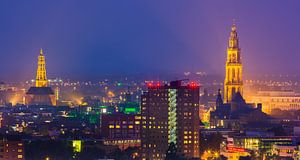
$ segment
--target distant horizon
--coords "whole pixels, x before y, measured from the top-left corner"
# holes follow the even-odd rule
[[[189,80],[193,80],[201,78],[214,78],[214,80],[217,80],[221,82],[223,81],[225,76],[222,74],[216,74],[208,73],[204,76],[196,75],[195,71],[193,76],[185,76],[184,73],[155,73],[157,74],[151,73],[123,74],[124,75],[118,74],[105,74],[97,76],[91,77],[84,77],[60,76],[54,76],[48,75],[48,80],[61,79],[65,81],[68,80],[71,82],[79,81],[80,82],[89,82],[87,81],[96,82],[101,81],[105,79],[111,79],[116,80],[122,78],[130,78],[136,80],[151,80],[155,81],[164,80],[170,81],[174,80],[190,78]],[[280,81],[285,80],[298,81],[298,80],[300,76],[300,74],[255,74],[257,75],[252,75],[244,76],[244,80],[269,80]],[[0,82],[9,83],[19,83],[28,81],[35,80],[35,75],[33,78],[21,79],[16,80],[12,79],[0,79]]]

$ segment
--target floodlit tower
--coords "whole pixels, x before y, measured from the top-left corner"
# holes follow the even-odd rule
[[[45,58],[43,52],[42,48],[41,50],[40,48],[40,53],[38,57],[38,64],[36,76],[36,87],[47,87],[48,83],[47,85],[46,69]]]
[[[233,95],[237,92],[243,93],[243,89],[242,70],[241,54],[241,50],[239,47],[239,42],[237,32],[237,28],[235,24],[235,23],[232,24],[228,47],[227,50],[226,72],[224,83],[224,102],[226,103],[231,102]]]

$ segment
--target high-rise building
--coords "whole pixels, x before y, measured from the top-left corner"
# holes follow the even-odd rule
[[[38,57],[38,65],[36,75],[36,86],[34,87],[30,87],[26,94],[25,100],[25,104],[30,105],[51,105],[55,106],[56,104],[56,100],[54,92],[51,87],[48,86],[48,83],[46,73],[45,59],[42,48]]]
[[[182,85],[180,81],[174,81],[169,84],[163,85],[159,83],[148,83],[148,91],[144,92],[141,97],[141,112],[142,116],[141,137],[141,145],[142,149],[141,152],[142,159],[155,159],[157,160],[165,158],[169,144],[174,143],[177,147],[177,152],[179,155],[183,155],[188,158],[199,158],[199,126],[200,122],[199,117],[199,86],[192,82],[187,85]]]
[[[226,103],[231,102],[233,95],[237,92],[243,93],[243,88],[242,69],[241,54],[241,50],[239,47],[239,40],[238,38],[236,25],[233,23],[231,30],[228,47],[227,49],[227,53],[226,70],[224,84],[224,100]]]

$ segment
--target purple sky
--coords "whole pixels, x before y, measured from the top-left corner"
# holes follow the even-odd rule
[[[298,74],[300,70],[299,64],[300,56],[300,0],[283,1],[267,0],[191,0],[185,1],[181,0],[155,1],[140,0],[126,1],[80,1],[72,0],[30,1],[19,1],[14,3],[9,0],[2,0],[0,4],[0,53],[1,57],[0,70],[0,80],[21,79],[34,78],[35,73],[37,56],[41,47],[45,50],[47,65],[48,77],[89,78],[110,74],[118,75],[122,74],[155,73],[180,73],[184,71],[205,71],[212,74],[223,74],[226,55],[226,48],[232,19],[236,19],[242,52],[245,76],[259,74]]]

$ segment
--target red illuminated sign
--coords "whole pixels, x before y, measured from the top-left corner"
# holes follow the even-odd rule
[[[245,152],[247,151],[243,148],[237,147],[227,147],[228,152],[229,151],[238,152]]]

